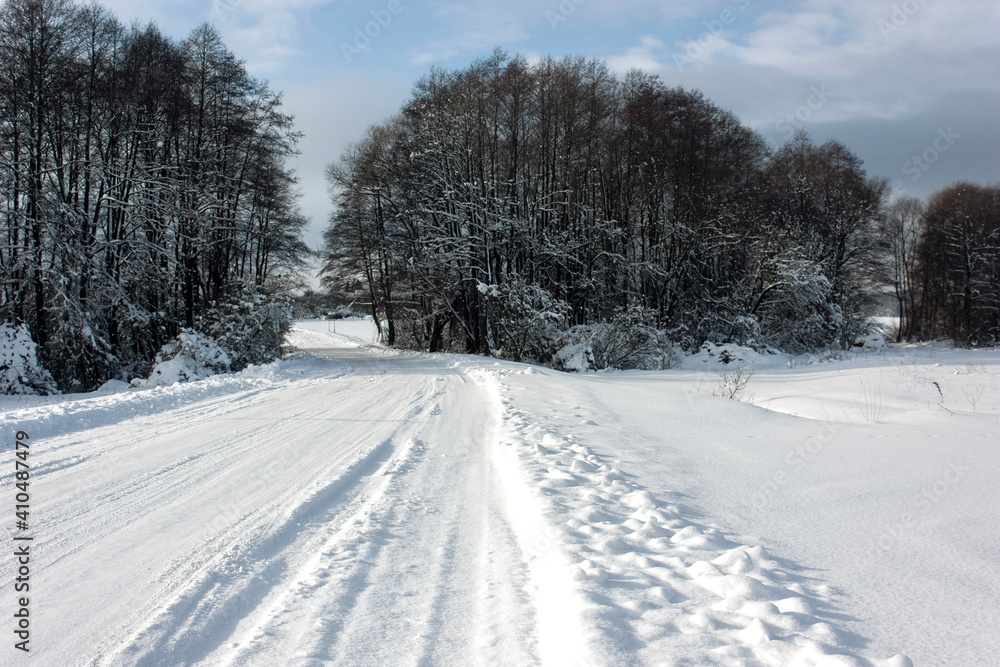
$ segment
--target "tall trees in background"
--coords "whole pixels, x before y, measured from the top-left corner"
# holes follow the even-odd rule
[[[774,258],[771,274],[777,276],[778,294],[777,303],[768,304],[764,316],[765,329],[774,330],[779,346],[800,349],[814,346],[816,340],[834,342],[843,348],[851,343],[851,335],[859,330],[850,324],[862,321],[869,312],[867,300],[872,298],[883,250],[880,224],[888,193],[886,180],[867,178],[858,158],[843,145],[832,141],[815,147],[804,134],[799,134],[770,157],[764,169],[765,184],[760,190],[768,212],[759,223],[769,237],[777,236],[777,243],[771,240],[765,258]],[[768,323],[774,311],[779,315],[778,322]]]
[[[916,261],[912,281],[917,294],[914,307],[913,334],[923,338],[951,338],[962,344],[996,344],[1000,338],[1000,187],[958,183],[935,194],[930,200],[922,219],[922,232],[916,250]]]
[[[863,318],[863,295],[872,286],[878,226],[886,194],[885,183],[867,178],[858,159],[839,143],[814,146],[804,134],[772,156],[759,136],[696,92],[667,88],[656,78],[633,72],[617,78],[601,62],[574,58],[533,64],[499,53],[460,72],[434,71],[416,86],[412,99],[395,118],[375,128],[328,171],[338,210],[326,235],[328,279],[363,285],[385,342],[434,350],[449,347],[545,361],[559,332],[574,325],[641,320],[689,346],[709,339],[800,348],[847,343]]]
[[[884,221],[883,233],[887,248],[887,282],[891,285],[897,304],[897,314],[899,322],[896,334],[896,341],[909,340],[914,336],[917,318],[915,311],[917,295],[915,281],[918,242],[920,237],[925,206],[920,200],[912,197],[902,197],[894,202],[888,209]]]
[[[305,223],[295,206],[294,181],[284,165],[297,143],[290,117],[281,112],[279,96],[250,76],[209,25],[201,26],[180,44],[163,37],[154,26],[126,28],[98,4],[79,6],[67,0],[5,0],[0,15],[0,321],[26,323],[39,347],[39,356],[64,388],[88,388],[110,377],[133,375],[147,369],[157,349],[183,327],[209,327],[213,318],[296,264],[305,250],[297,235]]]

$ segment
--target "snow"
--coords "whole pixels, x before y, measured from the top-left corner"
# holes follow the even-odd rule
[[[1000,664],[995,628],[1000,586],[999,491],[1000,353],[924,346],[879,348],[834,359],[727,352],[754,369],[742,401],[717,397],[721,349],[686,358],[677,370],[576,374],[476,357],[392,351],[375,346],[372,320],[299,322],[288,339],[299,351],[289,359],[195,382],[140,388],[109,385],[91,394],[0,398],[0,419],[7,431],[25,430],[32,441],[32,653],[37,664],[464,664],[885,665]],[[12,591],[12,559],[3,558],[0,589]],[[0,614],[11,619],[13,595],[0,597]],[[13,466],[3,466],[0,478],[10,490]],[[10,661],[11,645],[0,649],[0,663]]]
[[[134,380],[132,384],[136,386],[165,386],[177,383],[199,380],[228,370],[230,366],[230,356],[216,341],[209,337],[192,330],[185,330],[180,333],[176,339],[164,345],[157,358],[149,378],[145,380]]]
[[[298,328],[316,332],[336,334],[339,338],[358,343],[373,343],[376,339],[376,330],[373,319],[369,318],[347,319],[305,320],[295,322]]]
[[[783,590],[798,590],[816,634],[805,637],[871,660],[904,653],[917,664],[1000,664],[1000,646],[993,634],[1000,592],[998,561],[1000,498],[995,482],[1000,465],[997,447],[1000,356],[996,351],[968,351],[913,347],[809,364],[809,358],[759,357],[745,403],[716,397],[718,362],[690,356],[681,371],[567,375],[545,370],[505,373],[504,382],[530,438],[543,433],[592,453],[656,502],[657,527],[681,519],[692,553],[673,565],[699,568],[695,580],[718,595],[718,604],[699,611],[722,636],[743,626],[737,616],[751,612],[774,637],[791,631],[766,603],[783,610]],[[630,541],[624,513],[606,510],[610,481],[594,496],[595,483],[584,484],[563,458],[562,470],[577,477],[575,487],[560,479],[563,489],[584,486],[593,503],[562,490],[554,498],[563,507],[578,508],[571,545],[593,535],[583,554],[606,572],[627,573],[633,585],[643,571],[600,546],[613,538],[627,540],[627,560],[639,555],[650,562],[642,588],[649,590],[667,558]],[[770,591],[768,595],[740,595],[722,585],[727,558]],[[674,654],[671,636],[650,641],[652,630],[634,621],[632,634],[642,638],[640,654]],[[739,552],[762,547],[779,566],[748,565]],[[695,555],[720,538],[735,545]],[[681,607],[698,598],[677,586]],[[664,555],[679,531],[655,544]],[[768,664],[765,656],[756,653],[751,659]],[[734,608],[746,597],[745,611]],[[777,664],[796,660],[787,654]]]
[[[589,370],[593,367],[593,351],[590,344],[584,343],[567,344],[555,353],[554,358],[566,371],[583,372]]]
[[[19,394],[56,393],[56,387],[49,373],[39,365],[36,353],[36,344],[33,340],[26,324],[21,324],[15,327],[8,323],[0,323],[0,394]]]

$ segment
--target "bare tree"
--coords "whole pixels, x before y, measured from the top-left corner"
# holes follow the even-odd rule
[[[884,221],[884,235],[890,250],[887,257],[889,275],[897,302],[899,323],[896,336],[897,342],[910,339],[913,335],[915,296],[913,282],[916,264],[917,248],[920,237],[922,218],[925,208],[921,200],[911,197],[903,197],[894,202],[888,209]]]

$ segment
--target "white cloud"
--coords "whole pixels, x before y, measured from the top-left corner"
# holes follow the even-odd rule
[[[204,22],[210,22],[219,29],[230,48],[247,63],[249,68],[256,74],[272,73],[286,66],[300,53],[301,28],[311,10],[331,0],[101,0],[101,3],[128,25],[135,18],[141,22],[154,21],[164,32],[177,38],[183,38],[191,29]]]
[[[262,15],[245,27],[239,26],[226,27],[226,33],[232,42],[230,46],[236,53],[244,55],[249,70],[256,74],[273,72],[282,68],[295,56],[302,52],[295,46],[299,43],[298,30],[298,18],[290,11],[274,10]]]
[[[991,28],[1000,22],[1000,5],[973,3],[966,0],[950,4],[914,1],[892,5],[834,0],[806,0],[797,11],[770,11],[755,17],[737,15],[723,30],[679,42],[675,51],[667,54],[659,41],[647,37],[608,61],[616,70],[634,66],[698,88],[721,78],[738,89],[726,96],[739,99],[754,111],[751,117],[766,118],[761,101],[768,103],[777,119],[804,103],[802,91],[813,85],[828,85],[839,93],[812,116],[813,121],[830,122],[864,118],[877,119],[901,118],[924,111],[949,90],[976,89],[1000,90],[1000,48]],[[768,95],[759,95],[762,79],[771,87]],[[887,39],[885,25],[892,26]]]
[[[288,85],[285,89],[283,99],[285,111],[294,115],[296,129],[304,134],[299,146],[301,153],[289,165],[297,170],[304,195],[301,204],[303,213],[312,221],[304,239],[313,248],[320,244],[322,230],[326,227],[332,206],[327,195],[324,172],[327,164],[338,159],[347,145],[359,140],[368,126],[387,118],[397,111],[405,100],[406,92],[397,90],[392,84],[360,78],[338,77]]]
[[[639,46],[628,48],[624,54],[607,58],[608,66],[613,70],[619,72],[625,72],[631,69],[638,69],[653,73],[660,71],[664,67],[659,60],[666,51],[665,45],[659,40],[651,36],[647,35],[640,38]]]
[[[410,63],[419,66],[444,61],[456,56],[480,52],[487,46],[519,42],[528,39],[529,35],[522,19],[524,15],[514,11],[515,7],[507,5],[472,3],[444,2],[435,4],[436,9],[430,16],[428,30],[434,34],[420,43],[411,50]],[[541,12],[536,6],[535,10]]]
[[[752,8],[709,39],[692,36],[675,43],[674,52],[646,36],[608,61],[618,71],[634,65],[661,76],[667,84],[701,89],[709,99],[734,113],[769,139],[783,141],[796,129],[804,129],[818,140],[837,138],[862,157],[872,174],[901,179],[900,167],[944,126],[952,128],[963,137],[949,157],[919,181],[911,193],[922,197],[960,178],[987,183],[1000,178],[995,156],[1000,146],[993,112],[1000,99],[1000,44],[994,34],[1000,20],[1000,4],[957,0],[948,3],[918,0],[873,3],[848,0],[803,0],[796,8],[751,15]],[[673,57],[692,44],[698,44],[697,58],[678,67]],[[713,21],[720,4],[705,12],[705,20]]]

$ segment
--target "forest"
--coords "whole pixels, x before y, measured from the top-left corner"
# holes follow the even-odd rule
[[[846,349],[871,329],[871,315],[891,302],[901,321],[899,339],[951,338],[964,345],[994,345],[1000,332],[1000,188],[960,183],[936,194],[926,206],[913,198],[894,198],[886,179],[867,175],[856,155],[836,140],[817,145],[804,132],[772,151],[761,136],[696,91],[668,87],[659,78],[636,71],[617,76],[602,62],[577,57],[533,62],[498,51],[460,71],[433,70],[415,85],[412,97],[390,121],[375,126],[328,168],[335,206],[324,249],[326,284],[334,290],[363,293],[385,344],[417,349],[461,351],[559,365],[559,351],[569,345],[585,345],[598,367],[663,367],[671,349],[694,350],[707,341],[799,352],[821,348]]]
[[[280,333],[289,326],[288,281],[309,251],[299,237],[306,220],[298,211],[294,177],[286,166],[299,138],[282,108],[280,96],[250,75],[212,27],[204,24],[179,43],[163,36],[154,25],[125,27],[99,4],[80,5],[66,0],[7,0],[0,11],[0,312],[5,390],[86,391],[114,378],[127,380],[148,375],[160,349],[186,330],[212,337],[226,350],[233,370],[275,357]],[[24,355],[35,355],[41,371],[24,362]]]
[[[959,182],[924,201],[892,195],[886,179],[868,175],[858,157],[836,140],[817,145],[803,132],[778,148],[698,92],[676,88],[637,70],[619,76],[599,60],[571,57],[533,62],[498,51],[462,70],[431,69],[394,118],[374,126],[327,169],[334,209],[321,251],[323,283],[338,303],[363,305],[374,318],[384,345],[433,351],[459,351],[560,366],[562,349],[586,348],[592,367],[666,367],[677,354],[711,342],[790,351],[849,348],[871,328],[871,315],[890,308],[900,321],[898,340],[952,339],[965,346],[995,345],[1000,333],[1000,187]],[[293,293],[311,251],[300,238],[309,221],[299,211],[296,178],[288,166],[300,139],[278,93],[251,75],[208,23],[177,42],[151,24],[126,26],[100,5],[58,0],[4,0],[0,14],[0,392],[89,391],[108,381],[147,378],[164,353],[198,339],[218,346],[225,371],[273,359],[291,322]]]

